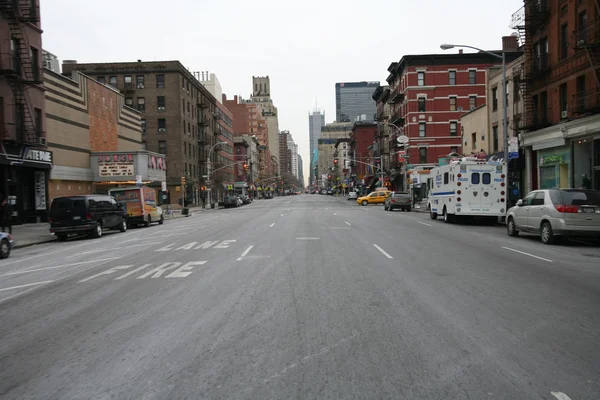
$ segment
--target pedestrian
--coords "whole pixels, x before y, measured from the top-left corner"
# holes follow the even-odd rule
[[[0,223],[2,232],[6,232],[6,228],[8,227],[8,233],[12,235],[12,224],[11,220],[12,212],[12,207],[5,197],[2,201],[0,208]]]

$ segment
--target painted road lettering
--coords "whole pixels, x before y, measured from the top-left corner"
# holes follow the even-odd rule
[[[228,248],[231,244],[236,242],[238,240],[224,240],[220,242],[218,241],[207,241],[198,245],[198,242],[192,242],[175,248],[175,242],[159,249],[155,250],[157,252],[162,252],[176,250],[197,250],[214,248],[215,249],[224,249]]]
[[[96,278],[106,275],[110,275],[124,270],[133,269],[113,279],[116,280],[121,280],[146,270],[136,279],[142,279],[149,278],[154,279],[163,277],[166,278],[185,278],[192,274],[194,267],[203,265],[207,263],[207,261],[194,261],[183,264],[180,262],[170,262],[164,263],[150,270],[145,269],[152,267],[154,264],[146,264],[136,267],[133,265],[126,265],[116,266],[86,278],[79,281],[79,283],[84,283]]]

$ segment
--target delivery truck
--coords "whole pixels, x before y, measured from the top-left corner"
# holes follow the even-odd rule
[[[162,210],[157,204],[157,195],[155,190],[146,186],[137,187],[115,188],[110,190],[109,194],[114,197],[117,202],[121,204],[126,214],[127,225],[131,226],[143,224],[149,227],[153,221],[163,225],[164,219]]]

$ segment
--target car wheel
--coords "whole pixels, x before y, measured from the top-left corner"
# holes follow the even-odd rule
[[[520,233],[518,232],[520,231],[516,230],[516,226],[513,218],[511,217],[510,216],[507,222],[507,231],[508,235],[514,237],[518,235]]]
[[[127,223],[125,219],[123,219],[119,228],[119,231],[122,232],[126,232],[127,228]]]
[[[361,204],[363,205],[361,206],[367,206],[368,205],[368,201],[364,200],[363,200]]]
[[[60,233],[62,234],[56,234],[56,236],[58,240],[59,241],[63,242],[67,240],[68,236],[68,234]]]
[[[437,213],[432,211],[430,207],[429,212],[430,217],[432,220],[436,220],[438,216]]]
[[[555,241],[555,237],[550,223],[546,221],[544,221],[541,226],[541,239],[542,243],[547,244],[553,244]]]
[[[162,225],[164,222],[164,215],[161,214],[160,218],[158,223],[160,224],[158,225]]]
[[[444,222],[447,223],[451,223],[452,221],[452,216],[449,215],[445,207],[443,211]]]
[[[410,207],[406,208],[407,213],[408,212],[411,212],[412,208],[413,207]]]
[[[145,223],[146,228],[147,227],[150,227],[152,222],[151,216],[149,215]]]
[[[2,239],[0,242],[0,259],[4,259],[9,257],[11,250],[9,241],[6,239]]]
[[[389,210],[389,208],[385,203],[384,205],[384,210],[387,211]]]
[[[100,238],[102,236],[103,232],[102,227],[102,223],[100,222],[99,221],[96,225],[96,226],[91,232],[92,237],[96,238]]]

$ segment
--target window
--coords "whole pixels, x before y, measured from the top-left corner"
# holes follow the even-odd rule
[[[450,136],[457,136],[457,122],[455,121],[451,121],[450,124]]]
[[[560,30],[560,58],[563,59],[567,58],[568,55],[569,41],[568,24],[562,24]]]
[[[167,153],[167,142],[164,140],[159,140],[158,143],[158,153],[161,154],[166,155]]]
[[[450,111],[456,111],[457,101],[457,97],[452,96],[452,97],[449,98],[450,107]]]
[[[133,98],[131,97],[126,97],[125,100],[125,105],[129,107],[133,107]]]
[[[145,78],[144,80],[144,75],[137,75],[136,78],[136,88],[138,89],[142,89],[144,88]]]
[[[132,86],[132,77],[133,76],[128,75],[124,76],[124,82],[125,88],[131,88]]]
[[[446,172],[444,174],[444,184],[448,184],[449,182],[449,174],[450,173]]]
[[[474,132],[471,134],[472,146],[472,150],[476,150],[477,146],[477,134],[478,133]]]
[[[157,106],[158,110],[164,110],[166,107],[166,103],[165,96],[157,96]]]
[[[577,38],[578,42],[585,43],[587,31],[587,13],[585,10],[578,14],[578,15]]]
[[[496,87],[492,89],[492,109],[493,111],[497,111],[498,109],[498,91],[497,87]]]
[[[159,88],[164,88],[165,86],[165,76],[162,74],[157,74],[156,77],[156,87]]]
[[[157,120],[158,126],[159,133],[160,132],[166,132],[166,119],[164,118],[160,118]]]
[[[419,137],[425,137],[426,135],[426,123],[422,122],[420,123],[419,124]]]
[[[494,152],[498,150],[499,137],[498,136],[498,127],[497,125],[492,127],[493,133],[493,150]]]
[[[109,79],[109,84],[115,88],[117,87],[117,77],[115,76],[110,76]]]
[[[98,76],[97,79],[98,82],[102,84],[105,84],[105,76]]]
[[[469,70],[469,84],[473,85],[476,84],[476,70]]]
[[[480,174],[478,173],[472,173],[471,178],[471,183],[475,185],[479,184],[480,182]]]
[[[37,137],[41,137],[42,135],[42,110],[38,108],[34,108],[34,116],[35,132]]]
[[[471,111],[477,107],[477,96],[469,96],[469,107]]]
[[[418,72],[418,86],[424,86],[425,84],[425,72]]]
[[[482,183],[486,185],[490,184],[491,182],[491,174],[489,173],[483,173],[482,176]]]
[[[585,97],[586,84],[585,75],[581,75],[576,78],[576,105],[575,105],[578,110],[583,111],[583,109],[585,105],[584,101]]]
[[[143,97],[138,97],[137,100],[138,110],[141,111],[145,111],[145,98]]]
[[[548,98],[547,91],[543,91],[545,92],[540,93],[540,103],[539,107],[540,113],[541,122],[543,123],[547,123],[548,121]]]
[[[456,146],[451,146],[451,150],[450,148],[451,153],[458,153],[458,147]]]
[[[38,49],[34,48],[35,47],[30,47],[30,57],[32,65],[32,71],[33,77],[36,81],[40,79],[40,66],[39,53]]]
[[[185,156],[187,156],[187,145],[184,141],[183,146],[184,157]]]
[[[419,148],[419,163],[427,163],[427,148]]]
[[[449,71],[449,85],[456,85],[456,71]]]
[[[185,99],[182,99],[182,111],[184,115],[185,113],[185,106],[186,104]]]
[[[145,119],[141,119],[141,123],[142,133],[146,133],[146,121]]]
[[[567,82],[563,83],[559,86],[559,110],[561,114],[560,118],[562,119],[563,118],[562,114],[567,111]]]
[[[425,112],[426,110],[426,99],[422,97],[418,98],[418,111],[421,112]]]
[[[142,150],[147,150],[147,144],[144,140],[142,143]]]
[[[187,102],[187,114],[190,115],[191,111],[191,107],[189,102]]]
[[[191,125],[188,121],[187,126],[188,130],[188,134],[191,134]]]

